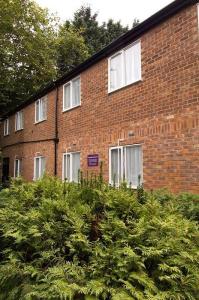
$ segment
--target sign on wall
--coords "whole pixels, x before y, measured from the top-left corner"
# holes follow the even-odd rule
[[[91,167],[98,166],[99,162],[99,155],[98,154],[94,154],[92,155],[88,155],[87,158],[87,163],[88,167]]]

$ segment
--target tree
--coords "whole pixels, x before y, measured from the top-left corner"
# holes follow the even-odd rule
[[[60,27],[59,35],[58,39],[57,58],[57,62],[58,72],[61,76],[64,73],[69,71],[74,67],[78,65],[88,58],[89,54],[89,50],[86,44],[85,43],[84,39],[80,32],[76,30],[66,23],[65,25]]]
[[[0,67],[0,114],[4,113],[9,107],[9,109],[17,105],[26,99],[38,89],[56,76],[56,43],[55,18],[49,16],[47,11],[39,7],[34,1],[28,0],[6,0],[8,1],[0,0],[0,58],[1,62]]]

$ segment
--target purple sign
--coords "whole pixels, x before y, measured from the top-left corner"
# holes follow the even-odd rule
[[[99,160],[99,155],[98,154],[94,154],[92,155],[88,155],[87,157],[87,161],[88,167],[91,167],[98,166]]]

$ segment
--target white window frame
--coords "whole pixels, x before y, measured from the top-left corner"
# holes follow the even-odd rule
[[[14,162],[14,178],[20,177],[21,175],[21,159],[15,159]],[[18,160],[18,168],[16,171],[16,163]],[[15,174],[16,172],[17,170],[17,174]]]
[[[73,108],[81,106],[81,77],[80,75],[76,77],[69,81],[63,85],[63,112],[73,109]],[[80,93],[79,97],[80,99],[79,104],[73,106],[72,103],[73,98],[71,97],[73,97],[72,92],[73,88],[72,87],[74,81],[76,80],[79,79],[80,83]],[[70,85],[70,107],[66,108],[65,107],[65,86],[68,86],[66,85]]]
[[[112,182],[111,173],[112,175],[111,162],[111,151],[115,149],[120,149],[121,151],[121,166],[120,164],[121,171],[121,175],[119,178],[119,167],[118,170],[118,183],[117,181],[114,186],[119,187],[120,183],[120,180],[125,181],[127,172],[126,167],[126,148],[131,147],[141,147],[141,176],[140,180],[142,184],[143,182],[143,158],[142,145],[140,144],[133,144],[129,145],[129,144],[127,145],[111,147],[109,149],[109,184],[112,185],[115,183]],[[133,189],[137,189],[137,186],[133,185],[131,185],[132,190]],[[119,155],[118,157],[118,167],[119,165]]]
[[[73,152],[69,152],[63,153],[62,164],[62,178],[63,182],[66,178],[65,178],[64,174],[65,174],[64,164],[64,160],[65,156],[69,156],[70,158],[70,178],[67,178],[67,179],[69,182],[73,182],[72,174],[73,172],[72,165],[73,167],[73,154],[78,154],[76,153],[80,154],[80,160],[81,158],[81,153],[80,151],[77,151]],[[67,169],[67,158],[66,160],[66,171]]]
[[[47,98],[45,95],[44,97],[43,97],[39,99],[35,102],[35,124],[39,123],[43,121],[47,120]],[[43,115],[43,107],[41,110],[41,108],[44,104],[45,102],[46,104],[45,103],[46,107],[46,113],[44,117]],[[39,114],[39,118],[37,121],[37,103],[39,103],[39,111],[38,116]]]
[[[19,131],[23,129],[23,111],[18,111],[15,115],[15,131]],[[18,128],[18,125],[20,125],[22,126]],[[21,121],[20,119],[21,117]]]
[[[9,118],[5,119],[3,123],[4,125],[4,136],[10,135],[9,134]]]
[[[38,180],[42,178],[43,174],[41,176],[41,160],[44,159],[45,161],[45,168],[44,172],[45,174],[46,166],[46,158],[43,156],[37,156],[35,157],[34,158],[34,175],[33,180]],[[40,177],[36,178],[36,160],[39,159],[39,176]]]
[[[140,78],[127,84],[125,84],[125,69],[124,54],[126,49],[130,48],[139,43],[141,49],[141,41],[140,39],[130,44],[126,47],[115,53],[111,56],[108,59],[108,93],[111,93],[118,90],[122,88],[130,85],[137,82],[142,81],[142,55],[141,58],[141,67]],[[119,54],[122,54],[122,60],[121,70],[122,78],[122,82],[121,86],[114,89],[111,89],[111,74],[110,70],[111,64],[111,59],[112,59]]]

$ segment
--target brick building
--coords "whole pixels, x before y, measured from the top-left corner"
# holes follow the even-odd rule
[[[41,177],[43,172],[76,181],[79,167],[82,171],[99,172],[99,161],[103,161],[103,172],[107,181],[119,183],[124,178],[132,187],[136,187],[140,177],[147,189],[166,187],[176,192],[185,191],[199,192],[199,17],[198,0],[176,0],[166,7],[125,34],[64,76],[40,91],[21,105],[3,117],[1,124],[1,138],[0,143],[3,156],[2,176],[4,181],[9,176],[22,176],[29,181]]]

